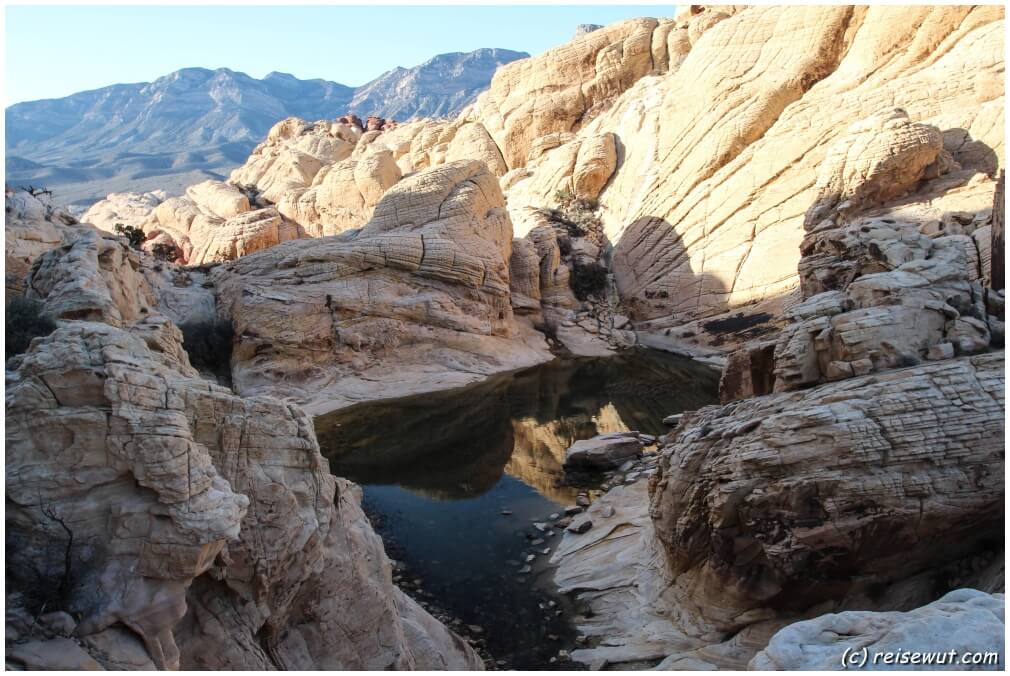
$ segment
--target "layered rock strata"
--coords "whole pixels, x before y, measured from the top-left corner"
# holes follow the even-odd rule
[[[60,322],[59,328],[7,363],[6,507],[8,603],[7,654],[10,665],[38,669],[74,668],[339,669],[480,669],[483,663],[469,647],[393,585],[389,560],[359,507],[360,489],[331,475],[316,441],[311,421],[298,407],[269,397],[243,398],[201,377],[191,366],[178,329],[158,310],[163,290],[170,310],[200,305],[156,275],[155,265],[114,237],[87,230],[61,247],[40,256],[31,273],[29,289]]]
[[[438,389],[472,382],[494,372],[528,366],[551,358],[541,335],[514,318],[509,295],[512,228],[497,181],[482,162],[459,161],[421,172],[400,181],[381,199],[368,225],[340,236],[290,242],[238,260],[213,272],[221,312],[232,320],[237,338],[232,368],[236,388],[242,393],[269,391],[309,403],[312,411],[331,409],[360,400]]]

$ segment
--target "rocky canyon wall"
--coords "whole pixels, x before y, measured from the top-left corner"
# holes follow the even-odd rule
[[[243,398],[203,377],[191,366],[178,329],[161,310],[188,315],[203,302],[185,295],[214,297],[208,289],[175,288],[160,265],[130,249],[123,240],[89,228],[64,227],[62,245],[39,256],[28,274],[26,293],[59,322],[59,328],[7,363],[6,408],[7,664],[32,669],[445,669],[479,669],[484,665],[474,651],[393,585],[389,559],[359,506],[360,489],[332,476],[319,451],[311,420],[300,408],[270,397]]]

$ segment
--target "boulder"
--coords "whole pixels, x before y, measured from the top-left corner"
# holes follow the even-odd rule
[[[299,231],[295,225],[287,221],[273,206],[239,214],[225,220],[195,219],[188,236],[193,248],[186,261],[189,265],[201,265],[232,260],[274,246],[283,241],[287,241],[299,238]]]
[[[1005,669],[1005,602],[1003,594],[989,594],[971,589],[958,589],[931,603],[907,612],[845,611],[791,624],[774,634],[767,646],[750,661],[749,669],[767,671],[790,670],[836,670],[863,665],[865,649],[865,668],[875,670],[882,669],[1001,670]]]
[[[373,210],[385,192],[401,179],[402,174],[390,151],[378,149],[360,157],[347,159],[321,169],[308,189],[287,191],[281,198],[277,208],[280,213],[295,223],[309,235],[315,237],[332,235],[363,226],[371,218]]]
[[[81,222],[91,224],[104,231],[114,233],[116,224],[121,224],[125,226],[141,227],[156,207],[167,199],[167,194],[162,190],[143,193],[111,193],[91,206],[81,217]]]
[[[616,169],[617,159],[614,135],[607,133],[594,136],[582,138],[579,144],[572,176],[572,187],[574,194],[584,198],[595,199]]]
[[[142,319],[151,312],[157,301],[141,270],[140,254],[129,247],[124,238],[104,233],[98,230],[82,228],[67,236],[64,244],[45,253],[36,260],[27,279],[26,296],[43,301],[47,314],[58,319],[85,319],[119,326]]]
[[[201,211],[217,218],[228,219],[251,210],[248,197],[233,185],[219,181],[209,180],[201,183],[189,186],[186,190],[186,196],[196,204]]]
[[[665,447],[652,500],[652,516],[677,585],[689,590],[693,604],[720,630],[739,628],[746,613],[769,607],[782,609],[855,594],[864,586],[905,579],[977,552],[999,539],[1003,493],[1003,354],[999,352],[960,358],[839,381],[792,393],[774,394],[703,409],[682,419],[675,440]]]
[[[350,156],[360,136],[360,128],[338,121],[334,123],[327,121],[308,122],[297,118],[288,118],[274,125],[269,132],[265,141],[256,147],[244,165],[234,170],[229,177],[229,183],[255,190],[261,198],[275,204],[290,190],[309,187],[318,171],[324,166],[338,162]]]
[[[366,226],[337,236],[287,242],[215,269],[212,278],[218,289],[219,310],[233,321],[237,338],[232,371],[236,388],[242,393],[267,392],[289,396],[309,405],[311,410],[334,409],[358,400],[465,384],[497,371],[508,370],[550,359],[542,337],[513,317],[508,266],[512,251],[512,228],[496,178],[481,162],[468,161],[445,164],[402,179],[383,195]]]
[[[569,470],[603,470],[617,468],[629,459],[639,457],[642,451],[643,444],[637,432],[613,432],[578,441],[568,448],[565,453],[565,468]]]

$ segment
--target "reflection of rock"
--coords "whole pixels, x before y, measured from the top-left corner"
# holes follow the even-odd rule
[[[514,445],[504,472],[530,486],[549,499],[560,504],[572,504],[579,490],[563,485],[565,476],[563,465],[565,450],[573,435],[584,436],[593,432],[595,428],[588,418],[581,421],[571,418],[542,423],[530,417],[512,421]]]
[[[766,671],[787,670],[838,670],[844,653],[855,653],[854,665],[859,664],[862,649],[869,648],[866,669],[879,669],[901,664],[910,669],[924,668],[925,663],[947,670],[967,669],[971,667],[998,670],[1004,670],[1005,603],[1003,594],[990,594],[970,589],[961,589],[949,593],[932,603],[908,612],[882,612],[848,611],[792,624],[777,632],[766,647],[750,663],[749,668]],[[961,661],[966,654],[980,662]],[[915,653],[919,653],[917,662],[910,662]],[[921,662],[924,657],[931,662]]]
[[[458,499],[482,494],[495,485],[512,450],[512,430],[507,417],[507,388],[500,377],[493,377],[484,382],[461,390],[451,390],[360,405],[317,417],[315,425],[322,452],[330,459],[335,472],[365,484],[397,484],[419,493],[442,499]]]
[[[566,448],[579,439],[633,428],[664,433],[658,413],[693,408],[713,400],[717,376],[713,370],[685,359],[641,351],[606,358],[558,361],[514,374],[493,377],[475,386],[351,407],[316,418],[317,433],[323,453],[332,460],[337,474],[346,474],[363,483],[393,483],[436,497],[455,498],[480,494],[493,486],[504,471],[557,502],[570,503],[577,492],[561,485]]]

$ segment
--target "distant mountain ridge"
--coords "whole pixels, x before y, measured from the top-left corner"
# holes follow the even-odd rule
[[[16,104],[5,109],[7,183],[44,185],[56,189],[64,202],[90,202],[111,191],[165,189],[171,192],[208,177],[221,178],[244,160],[275,122],[293,115],[310,120],[332,118],[348,113],[406,119],[416,116],[448,116],[456,114],[488,86],[497,66],[529,55],[505,49],[480,49],[472,52],[441,54],[416,67],[394,69],[357,88],[321,79],[302,80],[286,73],[271,72],[261,80],[230,69],[184,68],[149,83],[117,84],[64,97]]]

